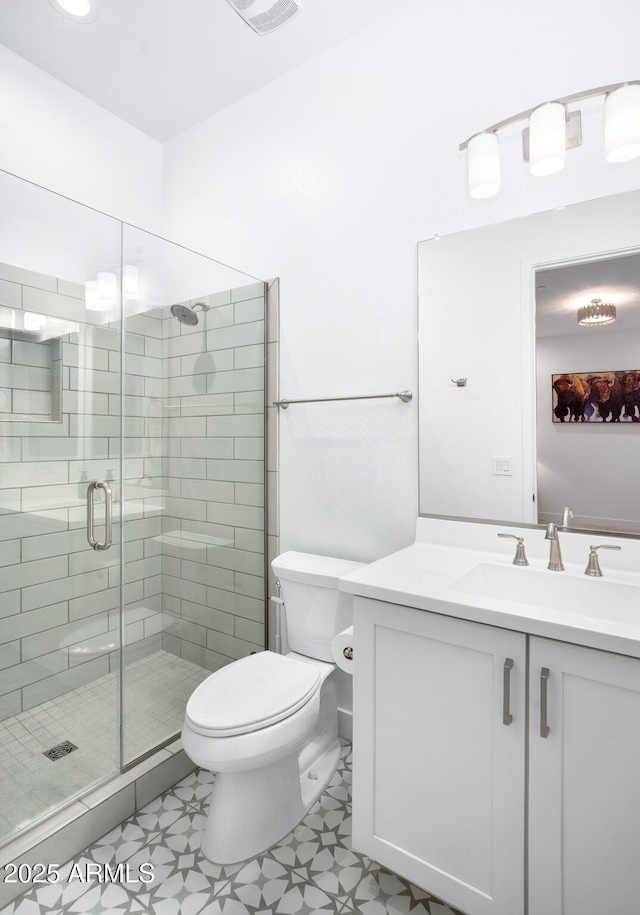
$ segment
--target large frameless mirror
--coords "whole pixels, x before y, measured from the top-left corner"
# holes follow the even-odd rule
[[[572,508],[574,528],[633,535],[640,532],[640,491],[637,487],[640,419],[640,192],[629,192],[420,243],[419,247],[420,391],[420,510],[423,514],[504,522],[536,524],[562,520],[564,506]]]

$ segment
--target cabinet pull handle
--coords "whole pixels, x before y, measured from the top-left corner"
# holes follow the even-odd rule
[[[548,668],[542,667],[540,677],[540,737],[546,739],[550,733],[550,729],[548,725],[548,705],[547,701],[548,693],[548,683],[550,672]]]
[[[510,658],[506,658],[504,663],[503,672],[503,724],[508,727],[513,721],[513,716],[510,712],[510,698],[511,676],[511,671],[514,665],[513,659]]]
[[[109,549],[112,544],[112,491],[108,482],[100,480],[90,483],[87,490],[87,538],[90,546],[97,551],[104,551]],[[95,539],[94,532],[94,505],[93,498],[96,489],[102,489],[105,493],[105,541],[99,542]]]

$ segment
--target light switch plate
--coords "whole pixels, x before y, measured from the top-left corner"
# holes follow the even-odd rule
[[[510,457],[493,457],[492,460],[493,475],[500,475],[511,476],[513,473],[513,459]]]

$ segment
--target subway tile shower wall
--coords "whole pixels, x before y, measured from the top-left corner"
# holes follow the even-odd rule
[[[209,306],[207,313],[198,310],[199,322],[195,327],[179,323],[169,315],[164,316],[163,422],[167,453],[163,459],[166,493],[162,523],[162,551],[163,649],[210,670],[264,647],[265,594],[264,569],[264,382],[264,341],[265,295],[264,284],[259,283],[197,300]]]
[[[124,478],[122,486],[125,526],[124,636],[125,659],[134,661],[162,648],[211,670],[264,645],[263,479],[264,404],[263,335],[263,283],[203,299],[213,306],[194,329],[178,324],[167,308],[128,317],[125,324],[124,389]],[[12,716],[105,675],[119,664],[120,422],[120,330],[114,325],[85,325],[84,288],[0,264],[0,303],[37,302],[39,311],[77,322],[79,329],[61,338],[62,409],[58,421],[0,421],[0,613],[3,637],[0,649],[0,718]],[[101,555],[88,548],[86,536],[86,488],[98,476],[114,479],[114,549]],[[38,405],[21,393],[19,372],[7,373],[12,408]],[[12,356],[16,369],[23,358],[45,358],[25,350]],[[41,398],[42,419],[51,420],[51,405]]]
[[[118,664],[119,633],[120,447],[120,331],[116,325],[92,326],[84,303],[84,287],[0,264],[0,302],[5,308],[29,308],[72,324],[75,329],[48,343],[29,343],[3,338],[0,350],[5,376],[5,402],[12,416],[0,416],[0,610],[2,638],[0,649],[0,719],[12,716],[104,676]],[[162,527],[158,501],[138,497],[141,479],[153,477],[160,482],[162,445],[160,426],[152,438],[143,404],[162,381],[162,322],[159,317],[135,316],[127,320],[125,394],[130,413],[125,420],[124,490],[128,563],[124,588],[124,631],[127,659],[135,660],[161,648],[161,560],[157,539]],[[86,531],[86,494],[88,483],[99,477],[112,479],[116,497],[114,547],[109,553],[96,553],[88,547]],[[49,387],[49,401],[38,396],[38,387]],[[31,384],[46,372],[48,385]]]

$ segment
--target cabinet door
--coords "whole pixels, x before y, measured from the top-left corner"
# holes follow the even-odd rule
[[[530,718],[529,861],[530,915],[638,915],[640,901],[640,660],[532,637],[530,649]],[[547,696],[546,736],[541,736],[545,687]]]
[[[472,915],[519,915],[524,909],[524,856],[526,636],[518,633],[358,597],[354,609],[354,761],[353,846],[433,894]],[[505,661],[510,689],[509,710],[505,718]]]

